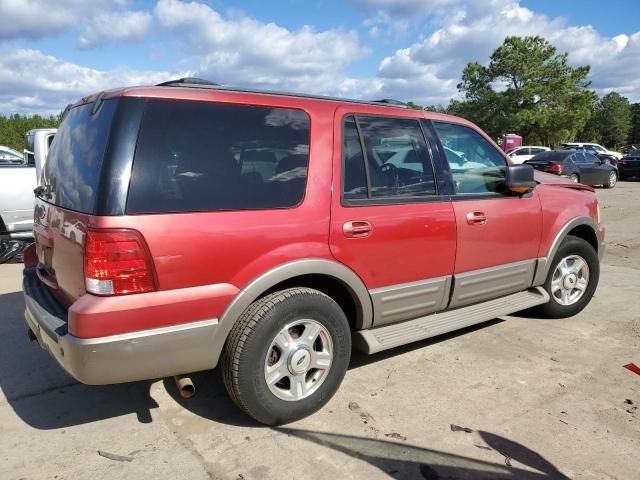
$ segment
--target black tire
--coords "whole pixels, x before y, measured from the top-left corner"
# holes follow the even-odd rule
[[[226,389],[233,402],[247,414],[259,422],[269,425],[277,425],[291,422],[307,416],[322,408],[336,392],[344,377],[350,360],[351,350],[351,334],[346,315],[335,301],[321,292],[308,288],[291,288],[270,294],[258,300],[248,307],[238,320],[231,331],[222,356],[222,373]],[[312,319],[321,324],[329,333],[333,346],[333,353],[331,365],[322,384],[308,397],[295,401],[281,400],[269,389],[264,374],[265,360],[272,341],[285,325],[298,319]]]
[[[570,180],[576,183],[578,183],[580,182],[580,178],[578,174],[574,173],[569,176],[569,178]]]
[[[575,315],[581,311],[587,306],[594,294],[598,284],[600,270],[599,259],[594,247],[582,238],[569,235],[564,239],[553,260],[548,273],[547,278],[543,286],[547,293],[552,297],[548,303],[540,306],[539,311],[544,317],[556,319],[569,317]],[[577,255],[583,258],[586,262],[589,269],[589,279],[587,287],[581,298],[574,304],[565,306],[554,300],[551,285],[554,273],[559,263],[565,258],[572,255]]]
[[[612,171],[609,175],[607,181],[603,186],[608,189],[614,188],[617,183],[618,179],[618,175],[619,174],[614,171]],[[615,179],[611,179],[612,174],[615,174]]]

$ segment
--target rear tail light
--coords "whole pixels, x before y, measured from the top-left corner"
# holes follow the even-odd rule
[[[156,290],[156,285],[152,259],[143,237],[138,232],[131,230],[88,230],[85,242],[84,261],[85,283],[87,292],[98,295],[120,295],[147,292]]]
[[[550,166],[549,166],[544,169],[545,172],[554,173],[559,175],[563,173],[563,169],[561,164],[554,164]]]

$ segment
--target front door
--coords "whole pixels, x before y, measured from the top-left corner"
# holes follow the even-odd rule
[[[374,309],[374,326],[415,318],[446,308],[454,265],[456,244],[455,219],[452,203],[447,198],[438,195],[431,151],[427,146],[416,111],[416,119],[379,115],[380,107],[368,111],[365,105],[359,113],[342,106],[337,110],[335,123],[334,176],[330,239],[331,250],[335,258],[357,273],[370,291]]]
[[[535,191],[525,196],[509,196],[503,193],[505,184],[507,163],[505,158],[493,144],[478,131],[470,126],[453,123],[433,122],[440,144],[444,166],[450,173],[452,199],[457,228],[457,248],[454,271],[454,285],[450,308],[471,304],[523,290],[531,286],[535,269],[542,228],[541,203]]]

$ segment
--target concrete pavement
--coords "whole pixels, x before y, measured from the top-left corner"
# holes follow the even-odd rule
[[[195,375],[197,396],[183,401],[170,380],[99,387],[80,385],[62,371],[37,345],[28,342],[22,315],[19,265],[0,265],[0,479],[54,479],[171,478],[251,480],[255,479],[394,478],[419,479],[541,478],[635,479],[640,471],[640,377],[621,367],[629,361],[640,365],[640,266],[637,243],[640,226],[640,182],[622,182],[612,191],[597,189],[608,230],[608,248],[596,297],[585,311],[571,319],[550,321],[522,316],[504,317],[471,329],[372,356],[355,354],[341,389],[324,409],[311,417],[279,429],[259,426],[239,412],[227,397],[217,370]],[[111,453],[125,458],[109,459]]]

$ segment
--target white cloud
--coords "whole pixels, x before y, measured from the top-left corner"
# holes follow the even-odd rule
[[[84,31],[79,40],[79,46],[84,49],[91,49],[101,47],[108,43],[120,41],[123,42],[139,42],[143,40],[151,28],[153,17],[149,12],[141,11],[133,11],[127,10],[120,12],[109,12],[100,14],[90,19],[84,26]]]
[[[0,0],[0,40],[15,38],[40,38],[58,34],[72,28],[94,14],[105,11],[115,5],[123,5],[126,0],[57,0],[53,2],[46,0]]]
[[[274,23],[264,23],[249,17],[224,17],[206,4],[176,0],[160,0],[155,9],[156,18],[162,27],[179,35],[183,42],[184,51],[191,55],[189,66],[204,77],[220,83],[300,90],[315,93],[333,93],[341,90],[346,66],[367,54],[367,50],[361,46],[356,32],[339,29],[317,31],[307,25],[293,32]]]
[[[0,0],[0,15],[4,28],[0,29],[0,113],[23,112],[58,112],[69,102],[89,93],[124,85],[154,83],[182,75],[167,72],[141,71],[130,68],[102,71],[63,61],[34,50],[1,47],[3,39],[41,37],[71,30],[79,33],[78,47],[96,48],[118,42],[132,42],[161,37],[162,47],[183,52],[183,60],[170,67],[225,84],[362,98],[392,98],[445,105],[455,95],[463,67],[468,61],[488,62],[490,53],[509,35],[541,35],[558,47],[559,52],[569,52],[569,61],[574,65],[591,64],[593,86],[600,94],[615,90],[635,101],[640,101],[640,33],[606,37],[590,26],[569,26],[562,18],[551,18],[521,6],[517,0],[353,0],[368,14],[358,27],[374,38],[388,43],[390,31],[401,33],[395,39],[410,35],[418,39],[380,61],[376,72],[357,78],[349,77],[348,68],[370,53],[355,31],[344,28],[319,30],[307,25],[294,29],[260,21],[240,13],[222,14],[205,3],[186,0],[159,0],[152,10],[131,11],[131,0],[58,0],[54,9],[44,0]]]
[[[179,76],[187,76],[185,72],[179,73],[144,71],[139,71],[123,68],[110,71],[102,71],[73,64],[44,54],[37,50],[0,48],[0,113],[60,113],[68,103],[75,102],[84,96],[104,90],[129,85],[153,84]]]
[[[456,85],[467,62],[476,60],[486,64],[493,50],[499,46],[507,36],[541,35],[557,47],[559,52],[569,52],[569,62],[575,66],[588,64],[592,67],[590,79],[599,93],[616,90],[636,101],[640,101],[640,32],[630,36],[605,37],[592,27],[570,27],[560,18],[549,18],[523,7],[517,1],[495,0],[479,15],[480,1],[462,2],[457,0],[457,7],[440,20],[440,27],[423,40],[400,50],[381,61],[377,75],[381,81],[380,90],[388,94],[429,103],[446,103],[457,94]],[[385,0],[375,0],[371,3],[386,3]]]

